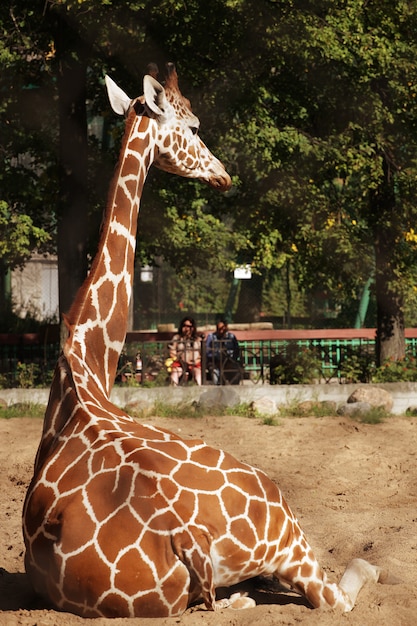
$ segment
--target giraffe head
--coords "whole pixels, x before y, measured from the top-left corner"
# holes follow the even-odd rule
[[[136,115],[139,123],[140,118],[145,115],[153,120],[156,126],[156,150],[154,164],[162,170],[189,178],[195,178],[222,192],[230,189],[232,182],[222,163],[211,153],[198,135],[199,119],[193,114],[189,100],[181,94],[178,84],[178,76],[174,65],[170,63],[167,68],[164,86],[156,80],[158,71],[155,65],[150,65],[143,81],[144,95],[134,99],[130,98],[106,75],[106,83],[110,101],[114,111],[125,116]]]

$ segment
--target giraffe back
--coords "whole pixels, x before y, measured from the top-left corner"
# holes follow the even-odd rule
[[[200,440],[185,441],[172,433],[137,423],[127,417],[109,413],[95,424],[80,406],[76,420],[65,428],[55,448],[53,458],[46,460],[37,479],[37,486],[27,502],[28,534],[33,537],[26,556],[36,589],[60,608],[86,616],[113,615],[135,616],[175,615],[182,613],[193,599],[203,597],[209,607],[215,609],[215,589],[261,573],[272,573],[296,522],[277,488],[262,472],[238,461],[225,452],[211,448]],[[50,502],[40,528],[35,511],[41,509],[47,492]],[[80,584],[80,578],[88,563],[88,580]]]

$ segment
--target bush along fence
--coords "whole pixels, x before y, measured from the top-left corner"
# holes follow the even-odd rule
[[[8,334],[0,334],[0,388],[15,387],[29,388],[34,387],[48,387],[51,382],[54,369],[60,352],[59,333],[42,332],[42,333]]]
[[[239,362],[234,363],[222,358],[219,365],[221,384],[237,384],[244,382],[255,384],[304,384],[337,382],[341,383],[417,381],[417,329],[406,329],[406,357],[403,361],[383,364],[380,368],[375,368],[375,329],[255,330],[235,330],[231,324],[228,328],[233,331],[238,339],[241,352]],[[59,342],[54,333],[18,334],[0,334],[0,387],[25,387],[48,386],[59,354]],[[168,347],[173,333],[141,332],[129,332],[121,355],[116,383],[131,385],[162,385],[169,384],[170,365]],[[204,335],[202,335],[202,374],[203,384],[211,382],[210,375],[213,365],[206,356]]]

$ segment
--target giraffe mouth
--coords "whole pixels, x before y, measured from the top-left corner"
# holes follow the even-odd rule
[[[229,190],[232,186],[232,181],[229,175],[225,172],[220,175],[215,175],[211,177],[205,181],[209,186],[221,192],[225,192]]]

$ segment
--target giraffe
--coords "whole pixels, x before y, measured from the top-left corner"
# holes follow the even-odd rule
[[[69,333],[55,371],[41,437],[23,509],[26,571],[35,590],[54,607],[85,617],[180,616],[192,602],[203,600],[208,610],[253,606],[251,599],[232,595],[230,599],[216,600],[216,589],[260,575],[273,576],[305,596],[312,607],[336,607],[349,612],[364,582],[378,579],[380,569],[360,559],[352,560],[339,584],[328,582],[296,518],[276,485],[260,470],[239,461],[224,451],[212,448],[200,440],[184,440],[172,432],[136,421],[111,403],[110,394],[126,329],[139,203],[147,172],[152,164],[174,174],[200,179],[221,192],[230,188],[232,182],[221,163],[209,151],[197,134],[199,123],[179,89],[175,66],[168,64],[164,87],[157,81],[154,66],[144,78],[144,95],[132,100],[107,76],[108,97],[115,112],[126,116],[126,128],[119,161],[110,189],[98,247],[90,272],[65,319]]]

